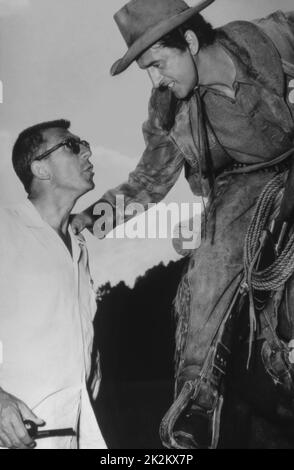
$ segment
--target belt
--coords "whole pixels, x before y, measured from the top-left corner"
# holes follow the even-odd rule
[[[219,176],[227,176],[237,174],[245,174],[260,171],[280,171],[288,168],[288,161],[287,163],[288,158],[294,155],[294,148],[291,149],[275,158],[270,161],[257,164],[236,163],[225,169]]]

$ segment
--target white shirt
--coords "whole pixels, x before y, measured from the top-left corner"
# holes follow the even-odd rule
[[[35,414],[46,422],[45,428],[73,427],[78,433],[79,439],[65,438],[46,439],[37,441],[37,448],[106,448],[91,406],[85,383],[90,371],[93,334],[92,321],[96,311],[96,302],[88,267],[86,248],[82,237],[76,238],[70,230],[72,245],[72,257],[60,237],[42,218],[31,202],[27,200],[25,203],[6,209],[0,209],[0,338],[2,344],[2,362],[0,366],[0,387],[23,401],[33,410]]]

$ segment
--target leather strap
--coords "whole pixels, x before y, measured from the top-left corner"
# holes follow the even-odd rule
[[[294,148],[291,148],[291,149],[275,158],[269,161],[258,164],[253,164],[240,168],[235,169],[227,172],[222,173],[227,176],[237,174],[242,174],[246,173],[246,174],[258,171],[264,169],[272,167],[286,161],[289,158],[294,155]]]

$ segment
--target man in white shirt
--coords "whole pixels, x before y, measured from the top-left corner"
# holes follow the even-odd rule
[[[96,302],[88,265],[87,251],[83,237],[73,235],[69,225],[70,213],[78,198],[93,188],[93,167],[89,160],[92,154],[88,143],[69,132],[70,123],[64,119],[36,125],[22,132],[15,143],[13,151],[13,165],[28,194],[28,199],[22,204],[1,211],[0,242],[0,338],[2,354],[0,366],[0,448],[105,448],[105,443],[96,420],[87,391],[86,382],[90,373],[93,332],[92,321],[96,311]],[[34,422],[39,430],[72,428],[76,436],[56,436],[35,440],[30,437],[25,424],[27,420]],[[97,375],[95,389],[97,393],[100,379]]]

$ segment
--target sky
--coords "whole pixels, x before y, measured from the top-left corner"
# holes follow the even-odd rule
[[[0,106],[0,205],[4,206],[20,202],[27,196],[11,167],[11,148],[20,130],[38,122],[59,118],[69,119],[72,124],[72,131],[91,143],[93,155],[92,159],[95,169],[95,189],[84,197],[77,206],[78,211],[100,198],[105,191],[124,181],[139,159],[144,149],[141,127],[147,116],[147,105],[151,89],[151,83],[147,75],[134,64],[124,73],[116,77],[111,77],[109,71],[112,64],[126,52],[126,46],[112,17],[126,2],[121,0],[0,0],[0,79],[3,85],[3,102]],[[179,259],[179,255],[174,251],[170,238],[154,240],[107,239],[100,241],[87,233],[93,278],[97,286],[109,281],[114,285],[122,279],[131,286],[138,275],[142,275],[149,268],[158,263]],[[264,16],[277,9],[293,10],[293,0],[216,0],[205,12],[204,16],[216,27],[236,19],[248,20]],[[182,175],[165,202],[197,202]],[[188,1],[192,7],[196,2]]]

